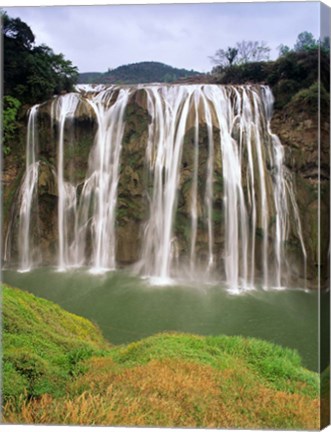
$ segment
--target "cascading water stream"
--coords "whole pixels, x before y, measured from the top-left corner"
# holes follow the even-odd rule
[[[212,116],[205,96],[202,94],[202,98],[206,124],[207,128],[208,142],[208,154],[207,167],[206,190],[205,201],[207,212],[208,241],[208,261],[207,272],[211,270],[214,262],[213,249],[213,226],[212,222],[213,202],[213,176],[214,154],[214,146],[213,133]]]
[[[58,270],[63,271],[70,268],[79,267],[86,264],[86,258],[85,253],[87,238],[90,238],[92,251],[88,263],[92,266],[91,271],[97,273],[116,268],[115,249],[115,218],[121,147],[124,129],[124,113],[130,93],[130,89],[121,89],[114,104],[110,104],[115,90],[111,88],[95,90],[85,87],[80,90],[81,94],[71,93],[55,99],[52,105],[51,110],[57,121],[59,130],[57,175],[58,189],[58,233],[59,239]],[[77,109],[83,100],[89,104],[95,114],[98,127],[94,145],[90,155],[88,173],[78,200],[77,186],[64,179],[65,153],[65,129],[68,121],[73,120]],[[83,99],[83,92],[87,92],[88,99]]]
[[[252,127],[254,127],[253,119],[248,96],[246,88],[242,88],[242,97],[236,89],[237,105],[238,105],[237,112],[237,118],[239,118],[240,124],[240,148],[242,149],[246,144],[248,162],[247,177],[247,204],[250,214],[250,226],[249,230],[250,234],[248,238],[250,241],[250,274],[247,283],[249,288],[254,287],[255,279],[255,254],[256,232],[256,223],[257,219],[256,212],[255,175],[252,136]],[[245,144],[243,141],[245,135]]]
[[[143,273],[147,276],[153,277],[154,283],[169,283],[172,254],[172,237],[173,221],[176,203],[176,194],[179,178],[179,171],[183,141],[185,132],[190,103],[190,97],[194,88],[184,87],[152,87],[146,88],[149,113],[152,119],[149,131],[149,141],[146,154],[148,163],[154,179],[150,208],[150,218],[146,227],[142,261],[143,265]]]
[[[263,118],[261,115],[263,107],[261,104],[261,97],[255,92],[252,93],[253,99],[253,119],[255,125],[254,132],[254,136],[257,162],[257,166],[259,174],[260,208],[259,207],[258,218],[262,232],[262,252],[263,274],[263,286],[266,290],[269,284],[268,263],[269,263],[268,256],[268,240],[269,236],[268,229],[269,209],[268,205],[266,183],[266,174],[265,151],[264,146],[267,144],[262,140],[261,133]]]
[[[275,238],[276,274],[275,287],[282,288],[282,283],[281,279],[284,253],[284,243],[288,236],[289,228],[289,213],[291,204],[293,214],[295,222],[295,227],[301,246],[304,268],[304,280],[306,283],[307,261],[307,252],[304,244],[300,217],[293,187],[293,182],[290,174],[284,163],[284,149],[277,135],[272,133],[270,124],[272,116],[272,109],[274,102],[274,98],[269,87],[263,85],[262,89],[263,91],[262,95],[265,100],[264,105],[266,110],[267,120],[267,129],[272,141],[272,147],[274,155],[274,169],[273,173],[274,185],[274,199],[276,210],[276,234]]]
[[[85,251],[87,228],[91,226],[91,233],[92,253],[90,263],[92,267],[91,272],[96,273],[101,273],[108,270],[114,270],[116,266],[115,247],[115,223],[117,199],[117,190],[119,178],[120,155],[125,124],[124,115],[130,94],[130,89],[121,89],[114,104],[110,105],[114,90],[108,89],[99,93],[89,101],[96,115],[98,128],[94,146],[89,161],[89,171],[82,190],[77,217],[78,217],[79,233],[75,241],[78,250]],[[94,209],[90,215],[91,205]]]
[[[64,180],[64,143],[65,127],[67,119],[73,119],[80,100],[79,94],[74,93],[70,93],[54,99],[52,110],[54,112],[59,125],[58,156],[57,181],[58,183],[58,228],[59,242],[58,265],[58,270],[63,271],[67,268],[73,265],[72,258],[70,254],[69,242],[70,218],[71,213],[74,212],[76,205],[76,187],[70,183]]]
[[[200,94],[197,92],[195,92],[194,97],[194,108],[195,122],[194,126],[195,130],[194,137],[194,154],[193,171],[193,175],[191,197],[191,232],[190,259],[190,267],[191,275],[193,271],[194,273],[196,262],[196,247],[197,231],[198,213],[197,209],[198,173],[199,151],[199,106]]]
[[[214,107],[216,114],[220,137],[219,145],[221,149],[222,159],[223,180],[224,196],[223,200],[224,206],[224,227],[225,237],[224,256],[226,281],[229,289],[234,292],[238,292],[240,285],[244,290],[247,286],[247,215],[242,186],[242,173],[238,147],[236,142],[231,135],[231,130],[235,116],[229,95],[223,87],[208,88],[208,97]],[[242,262],[242,270],[240,273],[240,265]]]
[[[18,239],[19,259],[19,272],[27,272],[33,267],[33,248],[30,241],[31,235],[31,218],[32,206],[36,195],[36,191],[38,183],[39,163],[37,159],[38,134],[37,127],[37,118],[39,105],[35,105],[31,109],[29,113],[26,146],[26,170],[20,190],[19,199],[20,204],[19,213]]]

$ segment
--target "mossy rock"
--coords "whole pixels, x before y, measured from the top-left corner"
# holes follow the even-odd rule
[[[37,190],[39,195],[42,195],[46,193],[50,195],[58,196],[58,189],[56,177],[55,173],[56,171],[52,165],[45,161],[41,161],[39,165],[39,173]]]

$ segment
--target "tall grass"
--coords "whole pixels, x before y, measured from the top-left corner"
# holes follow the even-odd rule
[[[153,360],[146,364],[112,372],[112,361],[108,359],[97,360],[92,361],[90,371],[75,382],[71,391],[73,395],[82,384],[90,389],[79,394],[56,399],[46,394],[37,400],[23,401],[16,407],[9,401],[4,408],[4,421],[10,423],[39,423],[83,425],[161,426],[176,427],[247,428],[318,429],[318,399],[312,401],[308,396],[275,391],[256,382],[247,370],[218,370],[213,367],[192,362],[172,359],[162,360]],[[98,374],[99,368],[110,373]]]

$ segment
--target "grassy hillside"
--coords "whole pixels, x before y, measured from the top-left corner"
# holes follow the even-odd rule
[[[319,428],[319,380],[318,375],[303,368],[298,353],[263,341],[238,337],[204,337],[186,334],[159,334],[124,346],[110,347],[95,326],[86,320],[66,312],[54,304],[5,285],[3,292],[4,354],[4,401],[3,420],[7,423],[35,423],[97,425],[126,425],[182,427],[313,429]]]
[[[157,82],[162,83],[172,82],[182,78],[200,75],[200,73],[192,70],[180,69],[158,62],[141,62],[121,66],[102,74],[92,73],[87,73],[79,75],[79,83],[112,84],[128,84],[151,83]]]
[[[48,393],[58,396],[65,394],[65,388],[67,381],[80,372],[79,361],[100,352],[102,348],[107,348],[107,345],[98,329],[89,321],[65,311],[57,305],[17,289],[3,285],[2,293],[3,297],[2,307],[3,331],[2,336],[3,358],[3,388],[2,395],[5,400],[24,394],[29,398]]]

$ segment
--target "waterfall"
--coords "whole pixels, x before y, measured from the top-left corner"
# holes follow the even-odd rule
[[[98,92],[87,86],[79,87],[80,94],[85,92],[88,96],[84,101],[89,104],[95,114],[98,127],[93,148],[90,155],[88,173],[83,185],[79,200],[76,185],[64,180],[65,125],[68,120],[73,120],[77,109],[83,100],[81,95],[74,92],[55,99],[51,110],[55,115],[58,122],[59,131],[57,176],[58,184],[58,232],[59,239],[58,268],[60,272],[69,268],[83,266],[86,262],[85,252],[87,238],[91,237],[92,251],[88,264],[92,267],[91,272],[99,273],[116,268],[115,249],[115,220],[120,157],[124,125],[123,117],[130,93],[130,89],[120,90],[116,102],[111,104],[115,89],[105,89],[101,87]]]
[[[195,92],[194,99],[194,108],[195,122],[194,126],[195,130],[194,137],[194,151],[193,174],[192,184],[191,199],[191,232],[190,259],[190,271],[193,272],[195,268],[196,262],[196,250],[197,228],[198,217],[197,204],[198,172],[199,150],[199,111],[198,113],[200,94],[197,92]]]
[[[207,127],[208,141],[208,152],[207,169],[206,188],[205,203],[207,211],[208,242],[208,263],[207,270],[211,269],[214,261],[213,252],[213,226],[212,222],[213,200],[213,174],[214,152],[213,129],[211,112],[210,112],[206,98],[202,97],[205,115],[205,119]]]
[[[280,288],[286,285],[286,277],[291,271],[287,263],[286,243],[290,235],[295,235],[301,246],[303,268],[306,273],[307,257],[293,180],[284,163],[284,146],[271,129],[273,97],[268,86],[168,85],[141,85],[137,87],[97,86],[81,85],[76,88],[77,92],[54,98],[50,110],[50,122],[58,127],[56,176],[58,188],[58,269],[63,271],[73,267],[87,266],[93,274],[116,269],[116,218],[119,182],[121,173],[121,157],[126,121],[126,111],[131,99],[139,92],[139,99],[147,98],[144,107],[149,120],[145,140],[145,192],[147,217],[141,222],[141,241],[139,273],[156,284],[167,284],[183,274],[186,265],[192,281],[199,278],[199,271],[203,280],[222,280],[231,292],[236,293],[251,289],[258,284],[265,288],[274,287]],[[19,222],[18,229],[20,270],[28,271],[32,265],[31,240],[31,215],[38,184],[37,120],[38,106],[31,108],[28,124],[26,159],[26,170],[19,194]],[[81,104],[90,108],[85,110],[95,121],[96,131],[90,151],[85,179],[78,185],[73,183],[67,171],[66,147],[71,139],[70,130],[76,127],[75,118]],[[185,235],[181,237],[176,221],[180,212],[185,212],[187,223]],[[216,203],[215,189],[219,195]],[[186,189],[182,193],[183,181]]]
[[[194,145],[191,199],[191,221],[190,266],[192,272],[196,264],[197,223],[198,219],[197,208],[198,203],[197,190],[199,151],[199,122],[206,124],[208,140],[208,154],[204,201],[208,240],[208,257],[205,264],[207,272],[214,262],[213,191],[214,174],[213,169],[215,146],[219,146],[222,158],[224,231],[224,247],[216,266],[223,260],[225,281],[229,289],[234,293],[253,288],[256,284],[256,254],[262,258],[258,277],[265,288],[272,286],[281,287],[282,282],[284,255],[284,243],[288,237],[289,209],[291,205],[295,220],[299,219],[295,196],[292,190],[292,181],[288,181],[289,175],[283,164],[284,150],[277,136],[272,133],[270,127],[272,95],[268,87],[235,86],[205,86],[149,87],[145,89],[148,96],[148,109],[151,119],[146,155],[153,181],[152,195],[150,199],[150,217],[145,228],[142,258],[142,273],[155,281],[167,283],[176,272],[173,256],[173,228],[177,207],[177,193],[183,144],[190,111],[194,117]],[[270,215],[274,210],[268,197],[270,187],[273,194],[276,224],[274,235],[274,256],[270,256]],[[306,256],[300,222],[297,222],[297,232],[304,256]],[[272,277],[270,267],[271,261],[275,261]],[[272,169],[270,175],[267,166],[267,157]],[[257,231],[261,238],[257,244]],[[246,170],[245,183],[242,177]],[[219,138],[215,141],[215,131]],[[239,129],[238,137],[234,132]]]
[[[65,127],[67,119],[73,119],[80,100],[79,95],[74,93],[70,93],[55,99],[52,105],[52,112],[54,113],[59,125],[58,154],[57,183],[58,181],[58,228],[59,242],[58,265],[59,271],[63,271],[68,267],[72,266],[73,262],[70,253],[69,242],[70,234],[69,236],[71,214],[75,211],[76,203],[76,188],[69,182],[64,180],[64,165]]]
[[[249,271],[247,283],[247,287],[253,287],[255,282],[255,256],[256,234],[256,229],[257,217],[256,210],[255,177],[254,152],[252,138],[254,125],[252,113],[250,107],[249,97],[245,88],[242,88],[242,92],[240,95],[239,91],[235,90],[237,99],[237,118],[240,123],[240,145],[241,151],[246,145],[247,153],[247,164],[248,170],[246,180],[248,185],[247,190],[247,206],[250,216],[250,224],[249,233],[246,246],[250,243],[250,259],[247,255],[246,264],[249,268]],[[247,262],[248,258],[250,262],[250,267]],[[244,143],[244,137],[246,138]]]
[[[26,145],[26,167],[19,195],[19,201],[20,205],[19,210],[18,240],[19,262],[19,272],[27,272],[33,267],[33,247],[31,244],[31,217],[32,209],[36,196],[38,182],[39,162],[37,159],[38,133],[37,126],[38,105],[34,105],[29,112]]]
[[[217,120],[217,125],[219,129],[219,145],[221,149],[222,159],[223,180],[224,196],[223,200],[224,210],[224,230],[225,234],[224,251],[225,270],[226,282],[229,288],[235,292],[239,289],[240,282],[239,277],[241,276],[243,280],[242,288],[245,288],[247,283],[246,267],[247,219],[247,214],[243,195],[242,184],[242,178],[239,154],[239,149],[236,142],[231,135],[233,122],[235,117],[234,108],[231,103],[231,99],[225,88],[211,86],[207,88],[207,96],[209,100],[213,105]],[[243,259],[243,270],[240,274],[240,263]],[[244,249],[244,253],[240,252]]]
[[[170,276],[170,271],[173,252],[172,248],[173,244],[173,221],[176,208],[176,201],[182,149],[191,98],[195,87],[182,86],[178,87],[146,87],[148,102],[148,110],[152,120],[149,129],[149,140],[146,153],[148,165],[154,180],[153,185],[153,193],[150,199],[150,217],[145,230],[145,241],[142,260],[144,275],[153,277],[154,283],[168,283]]]
[[[274,188],[274,199],[276,210],[276,234],[274,243],[276,260],[276,271],[275,286],[281,288],[282,284],[281,278],[282,274],[282,268],[284,264],[284,243],[288,237],[289,228],[289,214],[291,206],[295,222],[295,229],[300,242],[303,259],[304,275],[304,279],[306,282],[307,260],[307,255],[305,245],[303,239],[302,229],[298,206],[296,201],[292,179],[289,171],[284,164],[284,149],[278,136],[272,133],[270,125],[272,114],[272,110],[274,98],[269,87],[263,86],[263,96],[265,100],[265,106],[267,118],[267,129],[272,141],[273,156],[274,166],[273,170]]]
[[[115,223],[117,199],[117,190],[119,178],[120,155],[125,124],[124,115],[131,89],[121,89],[114,104],[110,104],[116,89],[108,89],[96,94],[89,101],[96,115],[98,128],[93,149],[89,161],[89,171],[83,186],[77,214],[78,234],[75,242],[77,251],[84,251],[89,225],[91,229],[92,254],[90,259],[91,271],[95,273],[101,273],[107,270],[114,270],[116,266],[115,247]],[[78,264],[85,258],[79,257]]]

